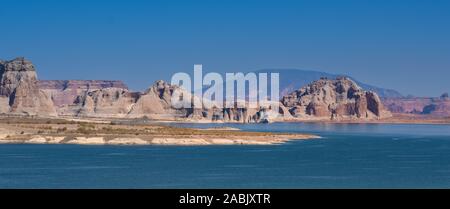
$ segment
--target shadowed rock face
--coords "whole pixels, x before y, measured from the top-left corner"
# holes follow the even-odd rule
[[[39,89],[37,82],[37,78],[34,66],[31,62],[22,58],[17,58],[13,60],[0,63],[0,102],[2,107],[0,110],[3,113],[8,113],[24,115],[56,115],[56,112],[52,102],[48,95]]]
[[[293,116],[299,118],[309,118],[313,117],[317,118],[342,119],[379,119],[387,117],[390,117],[390,113],[384,109],[382,102],[376,93],[365,91],[349,78],[343,77],[332,80],[323,78],[308,85],[283,97],[281,101],[282,104],[287,107]]]
[[[37,82],[36,73],[33,65],[28,61],[23,58],[17,58],[13,60],[0,63],[1,67],[0,68],[1,77],[0,84],[0,95],[4,96],[8,96],[12,95],[17,87],[22,83],[28,82],[34,84]]]

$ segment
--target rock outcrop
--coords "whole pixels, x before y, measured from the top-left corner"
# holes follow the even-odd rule
[[[99,117],[122,118],[138,118],[145,117],[151,119],[166,119],[185,118],[187,115],[187,109],[174,109],[171,104],[171,97],[174,90],[179,87],[172,86],[162,81],[158,81],[144,92],[132,92],[125,88],[112,87],[96,89],[84,89],[73,93],[74,100],[65,100],[63,104],[58,109],[59,115],[83,117]]]
[[[201,108],[194,108],[191,104],[191,108],[175,108],[171,100],[175,92],[177,92],[185,97],[189,98],[193,101],[198,99],[190,93],[176,86],[171,85],[164,81],[158,81],[142,94],[132,108],[127,117],[137,118],[140,117],[146,117],[154,119],[178,119],[194,121],[217,122],[239,122],[244,123],[259,122],[264,118],[264,114],[267,110],[264,108],[219,108],[215,107],[209,108],[205,108],[206,104]],[[204,103],[211,101],[203,101]]]
[[[0,62],[0,104],[1,106],[0,111],[4,113],[22,115],[51,115],[56,116],[56,111],[52,101],[47,94],[39,89],[37,77],[35,69],[31,62],[23,58],[17,58],[13,60],[4,62]]]
[[[134,105],[129,114],[129,117],[147,117],[157,119],[172,119],[178,117],[185,117],[188,111],[183,109],[178,110],[173,107],[171,101],[172,96],[175,90],[179,90],[177,86],[173,86],[169,84],[164,81],[158,81],[153,85],[151,86],[142,94]]]
[[[394,113],[409,114],[413,114],[429,116],[436,117],[450,117],[450,99],[448,98],[448,94],[444,93],[439,97],[413,97],[391,98],[386,98],[382,100],[384,104],[390,111]]]
[[[72,115],[83,117],[126,117],[135,103],[139,97],[139,93],[131,92],[126,89],[118,88],[106,88],[97,90],[89,91],[82,95],[78,96],[75,100],[73,105],[66,106],[69,112],[61,111],[61,114]]]
[[[181,93],[182,97],[197,100],[191,93],[163,81],[158,81],[143,92],[135,92],[129,91],[126,85],[119,81],[89,80],[85,81],[77,80],[66,80],[38,81],[33,64],[22,57],[8,62],[0,62],[0,113],[34,115],[51,115],[85,117],[132,118],[142,118],[166,120],[185,120],[211,122],[230,122],[253,123],[289,120],[294,119],[375,119],[389,117],[389,112],[385,110],[377,94],[370,91],[365,91],[349,78],[340,78],[333,80],[321,79],[283,97],[276,110],[273,110],[274,105],[258,104],[253,108],[243,108],[235,106],[230,108],[224,108],[216,106],[209,108],[205,105],[198,108],[194,106],[175,108],[171,100],[175,93]],[[434,111],[440,107],[428,107]],[[205,104],[212,101],[203,101]]]
[[[349,78],[344,77],[340,77],[332,80],[325,78],[323,78],[287,95],[282,98],[281,103],[288,108],[290,113],[297,118],[312,119],[332,119],[336,120],[345,119],[380,119],[392,116],[385,109],[380,99],[376,93],[369,91],[365,91]]]
[[[52,99],[54,103],[57,107],[63,107],[64,105],[68,105],[73,104],[76,98],[81,95],[84,95],[86,92],[91,91],[99,90],[107,88],[115,88],[128,90],[128,87],[121,81],[95,80],[40,80],[38,82],[39,88],[48,94]]]

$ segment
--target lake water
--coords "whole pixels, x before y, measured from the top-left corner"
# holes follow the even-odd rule
[[[323,139],[294,141],[282,145],[260,146],[194,146],[188,147],[176,146],[106,146],[52,145],[0,145],[0,188],[450,188],[450,125],[399,125],[377,124],[329,124],[307,123],[275,123],[273,124],[229,124],[225,126],[255,131],[296,132],[318,134]],[[180,124],[180,126],[201,128],[225,125],[221,124]]]

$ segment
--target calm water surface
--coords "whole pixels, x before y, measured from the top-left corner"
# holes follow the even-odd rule
[[[318,134],[323,139],[294,141],[282,145],[260,146],[112,146],[48,145],[0,145],[0,188],[450,188],[450,125],[398,125],[376,124],[319,124],[297,123],[277,123],[273,124],[226,124],[229,126],[254,131],[295,132]],[[181,126],[203,128],[224,125],[198,124],[178,124]]]

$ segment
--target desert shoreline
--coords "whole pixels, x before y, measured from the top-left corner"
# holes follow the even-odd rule
[[[278,119],[273,120],[271,123],[316,123],[339,124],[403,124],[432,125],[450,125],[450,117],[432,118],[423,117],[418,117],[414,115],[395,114],[394,117],[387,118],[381,119],[338,119],[332,120],[328,118],[300,118]],[[177,124],[175,123],[184,124],[224,124],[222,125],[231,124],[259,124],[257,123],[245,123],[237,121],[221,121],[201,120],[179,119],[181,120],[149,119],[147,123],[152,124]],[[95,122],[102,123],[109,123],[112,121],[122,121],[140,120],[140,118],[121,118],[93,117],[63,117],[47,117],[53,119],[61,119],[77,121]]]
[[[290,136],[289,135],[257,138],[248,137],[244,138],[204,138],[206,137],[198,138],[165,138],[167,137],[155,138],[149,141],[138,138],[126,138],[120,137],[107,141],[102,137],[76,137],[68,142],[61,142],[66,136],[45,136],[35,135],[26,139],[10,139],[0,138],[0,144],[44,144],[55,145],[59,144],[72,145],[96,145],[101,146],[105,145],[116,146],[202,146],[225,145],[277,145],[296,140],[306,140],[322,138],[314,135],[303,135],[299,134]]]
[[[210,145],[269,145],[282,144],[292,140],[304,140],[321,138],[320,136],[309,134],[279,133],[242,131],[237,127],[228,127],[227,124],[243,124],[237,122],[211,122],[214,124],[222,126],[202,129],[173,127],[175,123],[186,124],[201,124],[212,123],[207,121],[181,120],[161,120],[134,118],[120,118],[64,117],[44,117],[0,116],[0,144],[67,144],[90,145],[179,145],[183,146]],[[403,116],[396,116],[391,118],[378,120],[351,120],[305,119],[275,120],[274,123],[301,123],[346,124],[403,124],[446,125],[450,124],[450,120],[446,118],[439,119],[417,118],[410,118]]]
[[[89,145],[177,145],[186,146],[209,145],[273,145],[285,143],[292,140],[303,140],[316,139],[321,137],[311,134],[278,133],[262,132],[250,132],[228,127],[201,129],[173,127],[168,125],[152,124],[123,125],[105,121],[91,121],[85,119],[81,121],[74,121],[63,119],[5,117],[7,118],[0,118],[0,144],[66,144]]]

